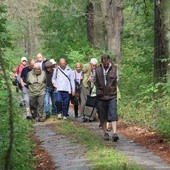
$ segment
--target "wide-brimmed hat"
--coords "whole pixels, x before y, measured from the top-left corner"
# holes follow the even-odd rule
[[[57,62],[53,59],[48,60],[53,64],[51,65],[57,64]]]

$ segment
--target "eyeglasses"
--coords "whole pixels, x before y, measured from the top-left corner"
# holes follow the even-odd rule
[[[24,62],[28,62],[25,60],[21,61]]]

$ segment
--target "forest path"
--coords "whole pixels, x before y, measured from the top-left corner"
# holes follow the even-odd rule
[[[89,163],[91,162],[83,155],[86,153],[87,149],[82,147],[82,146],[72,141],[67,137],[63,135],[59,134],[55,131],[55,132],[47,125],[49,125],[48,120],[47,122],[39,123],[35,123],[35,134],[41,142],[42,147],[52,156],[53,160],[54,163],[57,170],[88,170],[92,169],[93,165]],[[146,148],[141,146],[133,141],[127,138],[120,134],[119,135],[120,139],[116,144],[116,149],[123,153],[128,159],[129,161],[133,161],[134,162],[141,167],[142,167],[146,170],[170,170],[170,165],[169,165],[163,161],[160,157],[147,150]],[[88,123],[82,123],[86,126],[91,129],[98,135],[102,137],[102,131],[99,127],[99,122],[90,122]],[[77,121],[81,123],[79,119],[77,120],[74,119],[72,110],[70,110],[70,119],[73,121]]]

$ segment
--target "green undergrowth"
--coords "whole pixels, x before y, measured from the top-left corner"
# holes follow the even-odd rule
[[[119,114],[122,119],[126,122],[130,124],[132,124],[154,130],[155,131],[160,135],[166,138],[170,141],[170,113],[169,115],[170,104],[169,102],[170,98],[169,91],[166,90],[160,94],[157,93],[157,91],[156,87],[152,87],[152,89],[148,87],[146,91],[135,97],[128,98],[127,96],[122,95],[122,98],[119,103]]]
[[[92,168],[95,170],[136,170],[141,169],[136,166],[136,165],[129,162],[128,162],[127,158],[118,152],[115,148],[115,143],[111,142],[104,142],[102,138],[98,136],[93,132],[86,127],[77,123],[69,121],[64,121],[60,120],[62,121],[57,121],[56,126],[56,130],[60,132],[60,133],[70,137],[72,140],[72,142],[81,144],[83,148],[84,146],[88,150],[85,155],[85,156],[89,158],[95,166]]]
[[[24,119],[21,113],[23,112],[23,108],[19,108],[19,103],[16,98],[15,100],[13,97],[13,115],[14,121],[13,119],[14,135],[13,133],[14,138],[14,142],[12,145],[11,165],[10,166],[12,170],[33,170],[35,165],[35,159],[32,155],[32,152],[34,145],[29,136],[30,132],[32,132],[32,123]],[[4,169],[5,164],[6,160],[6,156],[7,150],[9,146],[9,136],[10,132],[9,125],[8,101],[8,94],[6,90],[4,90],[0,92],[0,96],[2,100],[0,102],[0,149],[1,147],[0,156],[0,169]]]

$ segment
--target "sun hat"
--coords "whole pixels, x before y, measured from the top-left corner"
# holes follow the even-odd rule
[[[27,58],[25,57],[21,57],[21,63],[23,61],[27,61]]]
[[[92,64],[96,65],[98,62],[96,58],[92,58],[90,61],[90,64]]]
[[[48,60],[53,64],[51,65],[57,64],[57,62],[53,59]]]

